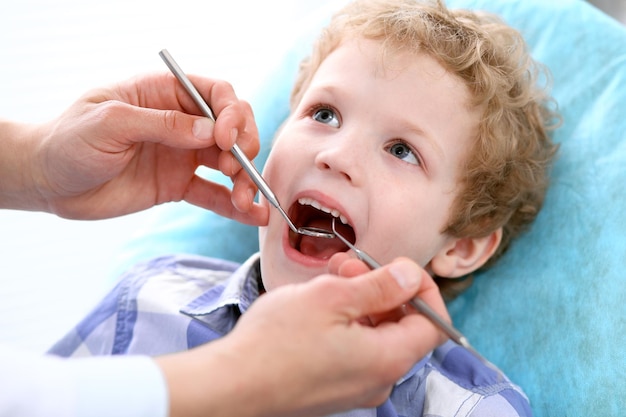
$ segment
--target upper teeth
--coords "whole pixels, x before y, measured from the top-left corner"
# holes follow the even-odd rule
[[[347,218],[342,215],[337,209],[333,209],[326,207],[322,205],[317,201],[310,198],[305,198],[303,197],[298,200],[299,203],[303,205],[309,205],[317,209],[330,214],[334,217],[339,219],[344,224],[348,224]]]

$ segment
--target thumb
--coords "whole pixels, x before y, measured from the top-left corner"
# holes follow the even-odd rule
[[[214,135],[214,122],[206,117],[190,115],[176,110],[161,110],[128,105],[129,108],[121,110],[125,121],[125,136],[129,142],[149,142],[161,144],[180,149],[195,149],[204,148],[215,144]]]
[[[416,264],[405,258],[400,258],[392,263],[357,277],[347,280],[353,288],[351,292],[355,299],[354,309],[355,319],[365,316],[389,311],[401,305],[416,295],[424,283],[433,281],[424,279],[427,273]]]

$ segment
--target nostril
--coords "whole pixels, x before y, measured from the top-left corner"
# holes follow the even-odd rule
[[[335,175],[340,175],[348,181],[353,182],[357,179],[353,174],[357,174],[360,168],[355,162],[354,158],[346,154],[346,152],[339,149],[336,150],[320,152],[315,159],[315,165],[320,171],[331,172]]]
[[[318,166],[321,170],[333,170],[333,168],[330,164],[323,162],[321,163],[319,163]],[[339,171],[339,172],[343,177],[349,181],[352,181],[352,177],[346,172],[342,170],[343,171]]]

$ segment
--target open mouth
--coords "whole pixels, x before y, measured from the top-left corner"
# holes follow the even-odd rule
[[[333,218],[338,219],[335,226],[337,231],[350,242],[354,243],[355,239],[355,230],[347,223],[347,219],[337,210],[322,206],[319,202],[308,198],[301,198],[290,207],[289,212],[289,216],[293,221],[297,227],[312,227],[332,231],[331,223]],[[332,239],[307,236],[296,233],[290,230],[289,233],[289,242],[290,246],[304,255],[320,259],[328,259],[336,253],[348,251],[348,247],[339,239]]]

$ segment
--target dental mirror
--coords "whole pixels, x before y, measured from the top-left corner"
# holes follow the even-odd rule
[[[231,152],[270,203],[278,210],[287,222],[290,229],[296,233],[308,236],[320,238],[334,238],[335,234],[330,231],[314,227],[296,227],[281,206],[277,198],[261,175],[236,143],[231,149]],[[165,48],[158,53],[171,71],[176,77],[186,90],[205,116],[215,122],[215,118],[212,110],[180,67]]]

